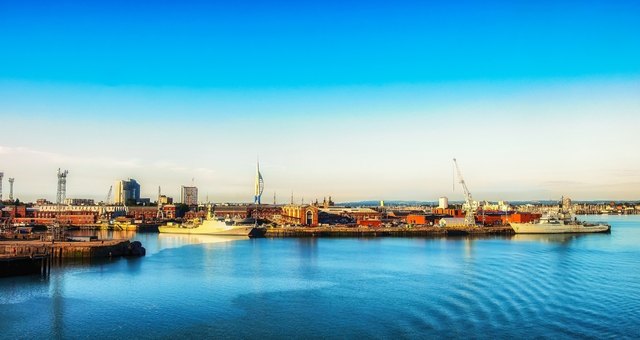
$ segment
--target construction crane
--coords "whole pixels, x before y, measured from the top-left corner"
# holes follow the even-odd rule
[[[468,226],[476,226],[475,219],[475,213],[474,209],[472,196],[467,187],[455,158],[453,158],[453,162],[458,176],[458,181],[462,186],[464,192],[465,198],[465,203],[463,209],[465,212],[465,219],[464,223]]]
[[[109,205],[113,186],[110,186],[108,193],[105,200],[102,205],[101,212],[101,220],[103,220],[107,222],[107,224],[110,219],[110,215],[107,210],[107,207],[105,206]]]

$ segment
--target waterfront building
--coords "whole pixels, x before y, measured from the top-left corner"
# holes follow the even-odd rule
[[[51,204],[53,203],[43,198],[39,199],[36,200],[36,205],[40,206],[43,205]]]
[[[154,206],[132,206],[128,208],[128,213],[127,215],[137,220],[145,221],[152,220],[156,219],[158,214],[157,215],[158,209]]]
[[[165,218],[169,219],[173,219],[177,217],[178,217],[176,211],[176,206],[173,204],[167,204],[161,207]]]
[[[158,204],[163,205],[169,204],[173,204],[173,198],[165,195],[161,195],[159,198]]]
[[[95,203],[93,199],[88,199],[70,198],[65,198],[64,200],[64,204],[67,205],[94,205]]]
[[[240,220],[249,217],[249,207],[246,205],[230,205],[216,205],[213,210],[214,210],[214,215],[219,218]]]
[[[68,205],[59,207],[55,204],[47,204],[49,205],[35,206],[33,208],[34,211],[43,212],[54,212],[54,213],[59,211],[64,212],[92,212],[97,213],[106,212],[112,214],[119,215],[123,215],[126,211],[125,207],[118,205],[109,205],[105,206],[97,205]]]
[[[121,180],[115,181],[114,188],[114,204],[125,204],[129,200],[135,200],[137,203],[140,199],[140,186],[135,179],[130,179],[126,180]]]
[[[189,206],[193,206],[198,204],[198,191],[197,187],[193,186],[182,186],[181,189],[181,203],[182,203]]]
[[[437,215],[444,215],[452,217],[462,217],[465,215],[463,210],[450,208],[445,209],[439,208],[435,208],[437,209],[433,209],[433,213]]]
[[[282,207],[281,222],[289,224],[307,226],[318,226],[318,215],[319,211],[318,208],[312,205],[294,204],[290,204]]]
[[[282,206],[275,205],[269,204],[264,204],[258,205],[254,204],[249,206],[249,212],[250,216],[263,220],[267,220],[275,222],[281,221],[282,210]]]
[[[345,217],[351,220],[355,223],[359,225],[376,226],[381,224],[382,219],[382,215],[380,212],[370,208],[353,208],[334,206],[329,206],[331,207],[321,208],[320,211],[324,214],[342,217]],[[335,219],[334,217],[329,219]]]
[[[418,225],[424,225],[428,223],[427,220],[427,215],[425,214],[410,214],[406,216],[406,222],[407,224]]]
[[[562,209],[566,211],[570,211],[572,208],[572,200],[568,197],[562,197],[562,203],[561,201],[562,207]]]

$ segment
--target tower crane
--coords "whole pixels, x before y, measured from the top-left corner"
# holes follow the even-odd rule
[[[465,210],[465,225],[470,226],[475,226],[475,213],[473,205],[473,201],[472,196],[467,187],[461,172],[457,163],[457,161],[454,157],[453,161],[458,177],[458,181],[462,186],[464,192],[465,198],[465,206],[463,206],[463,210]]]

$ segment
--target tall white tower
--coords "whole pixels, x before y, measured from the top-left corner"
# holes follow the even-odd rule
[[[0,203],[2,200],[2,182],[4,174],[3,172],[0,172]]]
[[[14,180],[16,179],[12,178],[8,178],[9,184],[10,185],[9,200],[12,201],[14,200],[13,195]]]
[[[259,168],[259,162],[257,162],[256,172],[255,185],[255,190],[254,203],[259,204],[261,204],[261,196],[263,192],[264,188],[264,182],[261,174]]]

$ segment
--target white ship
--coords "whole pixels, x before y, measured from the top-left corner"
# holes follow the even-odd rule
[[[225,222],[224,220],[219,220],[214,217],[209,205],[206,219],[196,219],[180,224],[170,222],[165,225],[158,227],[159,233],[190,234],[209,235],[232,236],[258,236],[260,235],[255,235],[261,231],[251,225],[252,226],[242,225],[236,225],[232,223]]]
[[[511,222],[510,224],[514,231],[519,234],[550,234],[573,233],[596,233],[609,232],[611,227],[608,224],[600,222],[596,223],[588,223],[579,221],[575,218],[571,218],[570,214],[557,213],[556,215],[548,214],[542,217],[538,220],[530,223],[517,223]]]
[[[166,225],[158,227],[160,233],[188,234],[209,235],[234,236],[263,237],[266,233],[266,229],[258,226],[257,216],[253,218],[253,225],[241,224],[241,221],[235,222],[231,220],[226,221],[224,220],[216,219],[213,213],[211,205],[208,205],[207,215],[206,219],[195,219],[181,224],[167,223]],[[260,205],[260,200],[264,187],[264,182],[259,169],[259,162],[256,166],[255,191],[254,202],[256,205],[254,214],[258,216],[257,210]]]

